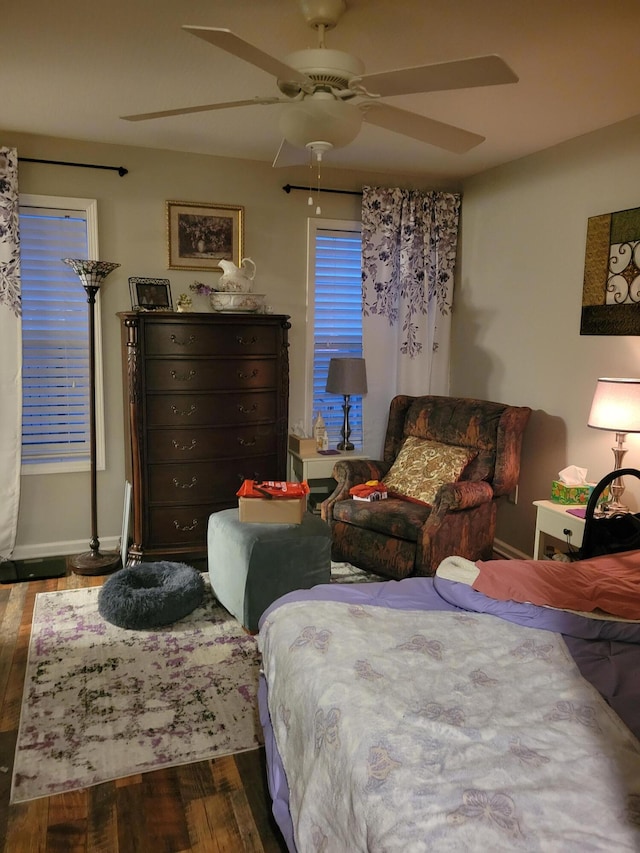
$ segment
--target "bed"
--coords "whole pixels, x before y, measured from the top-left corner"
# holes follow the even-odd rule
[[[274,815],[290,851],[333,853],[397,851],[640,851],[640,552],[569,565],[529,561],[469,562],[460,558],[445,559],[434,577],[366,584],[323,585],[290,594],[276,601],[263,615],[258,639],[263,658],[259,697]],[[579,584],[570,580],[580,564]]]

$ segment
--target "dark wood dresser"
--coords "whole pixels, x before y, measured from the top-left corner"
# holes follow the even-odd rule
[[[286,479],[289,371],[288,350],[288,315],[179,313],[167,312],[119,312],[121,323],[125,397],[126,475],[132,486],[132,542],[129,548],[129,561],[172,559],[184,561],[205,559],[208,519],[212,512],[238,505],[236,492],[244,479]]]

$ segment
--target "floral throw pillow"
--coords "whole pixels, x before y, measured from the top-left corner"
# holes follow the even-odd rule
[[[477,454],[476,450],[408,436],[388,473],[383,479],[388,491],[402,497],[428,504],[432,504],[439,488],[444,484],[458,481],[465,468]]]

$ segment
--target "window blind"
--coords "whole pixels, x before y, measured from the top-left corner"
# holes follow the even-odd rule
[[[335,447],[340,440],[343,421],[343,398],[325,391],[330,359],[334,357],[362,357],[361,258],[361,238],[359,230],[334,230],[328,229],[317,229],[315,236],[315,265],[313,399],[314,418],[320,411],[326,424],[330,447]],[[358,447],[362,448],[362,397],[352,395],[350,413],[351,441]]]
[[[20,207],[20,242],[22,294],[23,382],[22,452],[24,464],[89,459],[89,365],[87,296],[76,274],[60,260],[64,257],[88,258],[87,218],[82,211],[27,207]]]

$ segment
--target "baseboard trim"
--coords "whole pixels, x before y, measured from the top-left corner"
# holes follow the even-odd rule
[[[11,557],[13,561],[48,558],[54,556],[66,556],[83,553],[89,550],[88,540],[77,540],[75,541],[66,541],[43,543],[31,545],[16,546]],[[100,538],[100,549],[106,551],[120,550],[120,536],[111,536]]]
[[[79,541],[65,541],[19,546],[15,548],[11,559],[15,561],[33,559],[42,559],[54,556],[66,556],[81,553],[88,550],[88,541],[81,540]],[[505,559],[532,559],[532,557],[514,548],[500,539],[494,539],[494,551]],[[109,551],[120,550],[120,536],[115,536],[100,538],[101,550]]]
[[[495,539],[493,551],[506,559],[530,560],[532,557],[520,551],[499,539]]]

